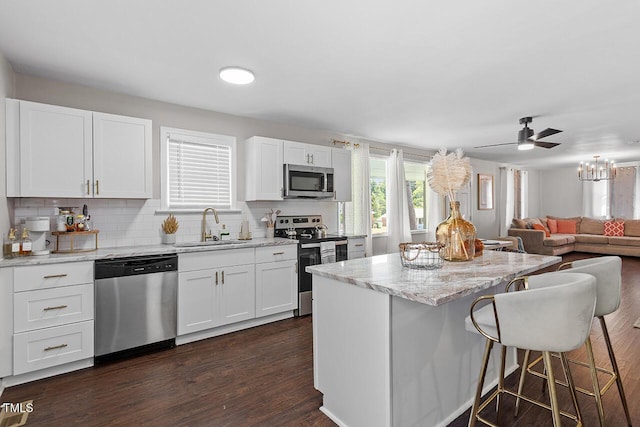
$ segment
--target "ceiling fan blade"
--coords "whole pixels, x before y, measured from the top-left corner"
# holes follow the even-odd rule
[[[555,129],[549,128],[548,128],[538,133],[533,135],[530,139],[534,140],[538,140],[561,132],[563,131]]]
[[[506,143],[494,144],[479,146],[473,147],[476,148],[485,148],[498,146],[511,145],[519,144],[516,142],[509,142],[511,143]]]
[[[553,148],[561,144],[559,143],[550,142],[542,141],[532,141],[536,147],[546,148],[548,149]]]

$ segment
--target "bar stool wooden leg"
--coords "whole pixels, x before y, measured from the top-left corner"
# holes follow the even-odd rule
[[[605,427],[605,418],[604,411],[598,378],[597,373],[596,366],[591,341],[589,336],[585,342],[585,346],[588,360],[592,383],[594,393],[593,394],[594,398],[595,398],[599,421],[601,427]]]
[[[615,356],[606,324],[604,316],[598,316],[600,321],[601,327],[606,344],[613,370],[616,376],[616,381],[628,425],[630,427],[632,426],[630,415],[626,398],[624,391],[622,382],[620,374]]]
[[[520,375],[518,390],[518,395],[522,395],[524,384],[529,362],[530,354],[531,350],[526,349]],[[518,416],[520,402],[521,400],[519,396],[516,399],[514,417]]]
[[[562,427],[560,411],[557,398],[557,392],[556,387],[555,378],[552,366],[551,353],[547,351],[543,351],[543,356],[544,364],[546,368],[548,377],[548,386],[554,427]]]
[[[473,427],[476,425],[478,410],[482,396],[482,391],[488,365],[488,362],[492,347],[494,342],[488,339],[486,341],[484,353],[477,388],[475,397],[474,402],[472,407],[468,426]]]

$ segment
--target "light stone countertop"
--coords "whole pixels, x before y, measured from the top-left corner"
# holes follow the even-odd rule
[[[560,262],[563,258],[556,256],[548,256],[497,251],[483,251],[483,255],[466,262],[444,262],[443,268],[434,270],[411,269],[402,266],[399,253],[390,254],[320,265],[306,267],[306,271],[316,275],[332,279],[432,306],[438,306],[495,286],[519,276],[525,275]]]
[[[274,246],[290,245],[297,244],[299,240],[279,238],[272,239],[260,238],[244,241],[234,240],[227,244],[196,246],[183,247],[179,246],[158,244],[158,245],[137,246],[110,248],[100,248],[95,251],[74,253],[70,254],[54,254],[39,256],[34,255],[0,260],[0,268],[7,267],[48,264],[69,262],[90,261],[103,259],[150,255],[188,253],[190,252],[213,251],[237,249]]]

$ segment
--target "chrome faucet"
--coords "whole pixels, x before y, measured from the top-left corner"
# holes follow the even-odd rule
[[[215,239],[210,230],[207,233],[206,228],[206,216],[209,211],[213,212],[216,224],[219,224],[219,220],[217,212],[213,207],[207,207],[203,212],[201,230],[201,242],[205,242],[209,239],[217,240],[217,236]]]

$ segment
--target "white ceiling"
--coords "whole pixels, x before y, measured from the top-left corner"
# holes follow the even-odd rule
[[[640,160],[640,57],[638,53],[640,2],[636,0],[606,2],[599,0],[460,0],[456,1],[408,0],[335,0],[315,1],[293,0],[189,0],[109,0],[0,0],[0,50],[17,71],[178,104],[332,131],[378,141],[429,149],[462,147],[471,157],[531,166],[572,166],[597,154],[620,162]],[[516,141],[520,117],[538,115],[531,126],[536,132],[548,127],[565,131],[544,140],[563,143],[557,148],[519,152],[514,145],[478,150],[474,146]],[[257,80],[249,86],[233,87],[218,79],[219,68],[236,64],[254,70]]]

